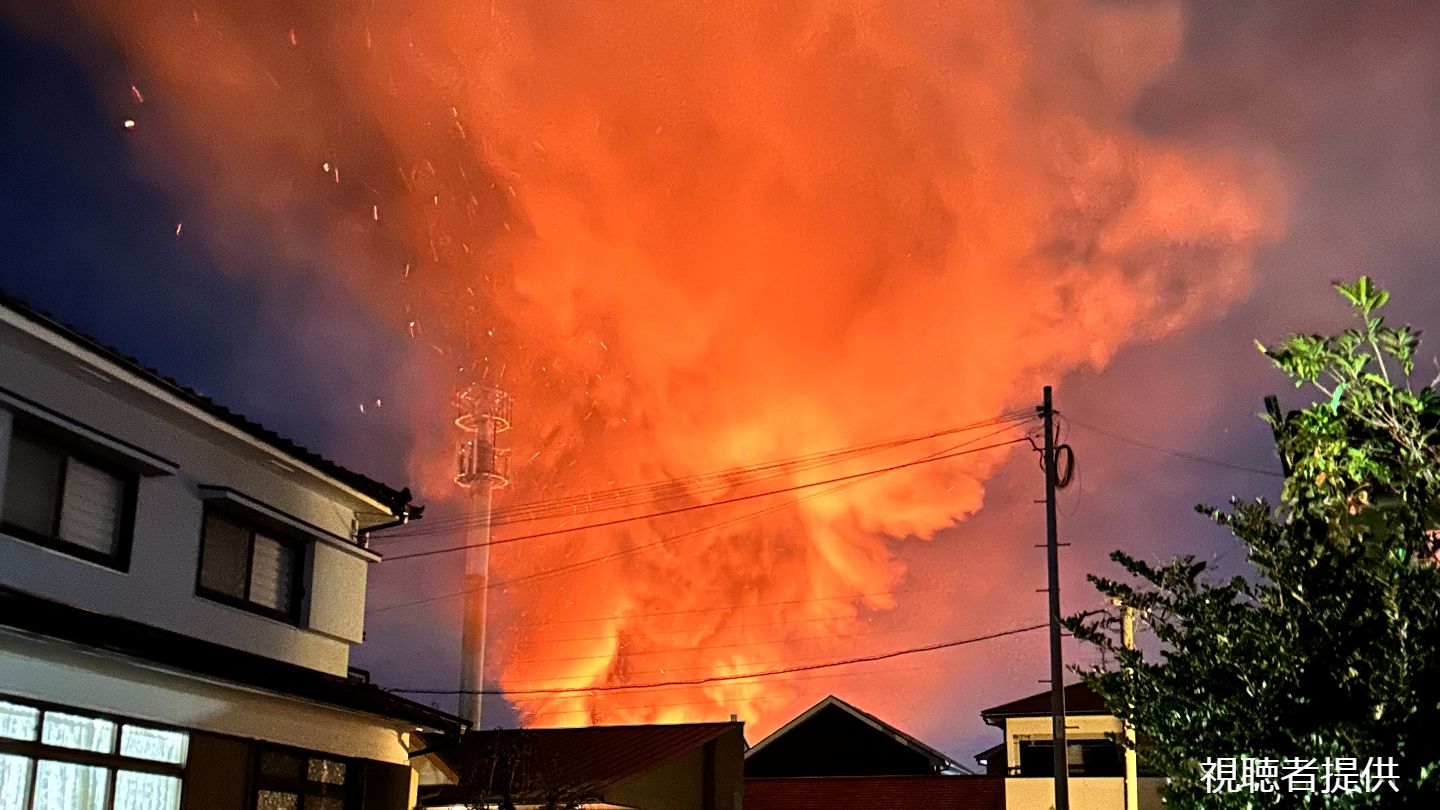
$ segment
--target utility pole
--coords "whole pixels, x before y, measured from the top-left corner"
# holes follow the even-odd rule
[[[462,640],[460,716],[470,722],[472,730],[482,730],[482,715],[485,654],[488,616],[490,520],[492,505],[492,487],[486,480],[482,485],[471,487],[467,493],[467,512],[465,538],[466,549],[462,576],[464,599],[464,611],[462,619]]]
[[[1125,773],[1125,810],[1138,810],[1138,754],[1136,748],[1136,735],[1132,724],[1126,721],[1123,725],[1126,744],[1124,757]],[[1122,615],[1122,646],[1129,651],[1135,649],[1134,627],[1135,623],[1135,608],[1128,605],[1121,605]]]
[[[493,489],[508,484],[508,449],[501,446],[500,435],[511,428],[512,399],[505,391],[481,382],[460,386],[456,394],[457,415],[454,422],[461,432],[458,448],[455,482],[466,490],[468,510],[465,537],[465,558],[462,573],[463,591],[465,595],[461,645],[460,716],[469,721],[473,730],[482,730],[485,652],[489,581],[489,554]]]
[[[1056,490],[1058,478],[1052,388],[1045,385],[1041,411],[1044,427],[1044,464],[1046,504],[1048,576],[1048,593],[1050,620],[1050,637],[1052,736],[1054,771],[1055,810],[1069,810],[1068,785],[1068,749],[1066,741],[1066,721],[1060,603]]]

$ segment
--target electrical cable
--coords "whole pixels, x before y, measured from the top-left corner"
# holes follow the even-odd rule
[[[822,680],[844,674],[867,675],[890,674],[926,670],[945,665],[942,660],[902,667],[891,667],[879,669],[867,669],[862,672],[848,673],[830,673],[797,676],[790,681]],[[602,711],[630,711],[648,709],[690,707],[702,706],[714,708],[726,704],[716,701],[696,701],[692,700],[663,703],[643,703],[620,706],[606,706]],[[527,712],[526,717],[538,717],[583,714],[590,714],[594,709],[579,709],[533,712]],[[848,684],[845,689],[850,692],[880,688],[893,689],[893,685],[889,683],[878,683],[874,684]],[[556,699],[548,696],[532,697],[517,697],[508,698],[513,702],[538,702]]]
[[[822,486],[879,475],[924,464],[958,457],[1016,444],[1029,440],[1023,437],[963,451],[958,451],[818,481],[794,485],[781,488],[651,513],[624,517],[580,526],[568,527],[469,544],[390,556],[385,558],[386,563],[427,557],[475,548],[500,545],[617,525],[679,514]]]
[[[1256,468],[1147,443],[1071,419],[1072,423],[1083,429],[1139,448],[1196,462],[1208,464],[1242,472],[1283,479],[1284,473]]]
[[[507,659],[506,664],[544,664],[604,660],[629,660],[642,657],[672,656],[678,653],[689,653],[705,651],[751,647],[774,644],[781,645],[797,642],[835,640],[834,633],[825,635],[773,638],[723,644],[708,644],[696,647],[671,648],[627,653],[617,653],[613,655],[563,657],[531,659]],[[876,628],[872,630],[846,634],[846,640],[883,634],[891,636],[929,629],[924,627],[911,627],[898,630],[891,628]],[[716,669],[716,664],[669,669],[665,673]],[[752,666],[792,663],[796,662],[783,660],[747,661]],[[574,680],[572,676],[558,676],[558,680]]]
[[[767,677],[841,667],[958,647],[1048,628],[1047,622],[969,638],[820,663],[767,670],[743,674],[721,675],[693,679],[655,682],[640,684],[613,684],[582,688],[557,688],[514,690],[446,690],[424,689],[388,689],[391,693],[423,695],[459,695],[468,694],[491,695],[585,694],[598,692],[629,691],[681,686],[691,686]]]
[[[858,479],[842,483],[827,490],[802,496],[794,501],[755,511],[729,520],[661,538],[655,541],[586,560],[535,573],[520,575],[498,582],[489,583],[482,589],[498,589],[525,582],[534,581],[591,566],[667,544],[671,542],[750,521],[758,517],[791,508],[795,504],[836,492],[864,481]],[[367,609],[367,614],[377,614],[441,601],[465,595],[483,588],[473,588],[410,601]],[[921,460],[930,460],[1009,430],[1012,426],[1008,426],[947,448]]]
[[[489,520],[491,526],[568,517],[703,495],[786,476],[880,451],[1001,424],[1021,424],[1032,417],[1022,412],[1012,412],[990,419],[961,426],[756,465],[743,466],[717,472],[593,493],[537,501],[493,510]],[[479,518],[464,515],[398,526],[373,539],[384,541],[430,536],[481,522]]]

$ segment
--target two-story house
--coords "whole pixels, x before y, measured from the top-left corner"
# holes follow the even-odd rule
[[[408,810],[415,802],[415,776],[408,764],[411,734],[459,734],[462,720],[383,691],[349,668],[350,649],[362,641],[367,570],[381,558],[367,547],[367,532],[416,516],[409,494],[340,467],[9,297],[0,297],[0,810]]]
[[[1109,710],[1100,696],[1083,683],[1065,686],[1066,745],[1070,807],[1074,810],[1150,810],[1161,807],[1160,793],[1164,780],[1140,769],[1134,790],[1137,807],[1128,807],[1123,744],[1124,726]],[[975,757],[988,774],[1005,776],[1005,810],[1051,810],[1054,805],[1054,750],[1050,690],[982,710],[983,721],[1003,731],[1003,742]]]

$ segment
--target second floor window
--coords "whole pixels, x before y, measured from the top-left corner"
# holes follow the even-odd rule
[[[1099,776],[1108,777],[1124,775],[1123,751],[1115,742],[1104,739],[1097,740],[1073,739],[1067,741],[1067,756],[1069,775],[1074,776]],[[1022,740],[1019,744],[1019,776],[1049,777],[1054,775],[1053,745],[1049,739],[1037,740]]]
[[[6,464],[3,505],[0,509],[0,531],[78,557],[122,569],[127,566],[136,477],[133,473],[65,443],[17,424],[10,440]]]
[[[297,623],[301,584],[300,574],[303,564],[303,545],[294,539],[226,512],[210,509],[205,514],[198,590],[199,594],[251,609],[293,623]]]

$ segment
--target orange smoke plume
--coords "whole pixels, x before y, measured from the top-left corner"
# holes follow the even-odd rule
[[[436,418],[416,425],[415,477],[432,499],[449,492],[454,437],[443,432],[445,390],[466,375],[499,382],[516,396],[513,483],[500,506],[692,475],[991,418],[1034,402],[1039,386],[1077,367],[1101,367],[1126,343],[1156,339],[1221,311],[1248,290],[1251,253],[1277,226],[1276,196],[1259,167],[1237,155],[1148,141],[1126,119],[1133,99],[1177,53],[1184,22],[1178,4],[1099,5],[1078,0],[947,2],[820,0],[775,4],[726,0],[233,4],[127,1],[88,4],[88,17],[117,36],[147,83],[141,130],[158,128],[149,163],[207,196],[211,238],[223,256],[254,249],[256,228],[273,252],[326,267],[327,281],[368,300],[452,367],[435,373]],[[578,688],[740,673],[853,653],[864,616],[903,599],[903,540],[926,539],[981,507],[985,480],[1007,456],[995,449],[834,489],[496,547],[496,579],[528,577],[610,554],[615,558],[507,589],[498,667],[505,688]],[[719,719],[733,712],[772,728],[804,685],[800,677],[709,684],[654,693],[585,692],[518,699],[522,715],[535,724]],[[775,488],[902,461],[946,448],[941,440],[770,481]],[[685,503],[734,495],[707,491]]]

